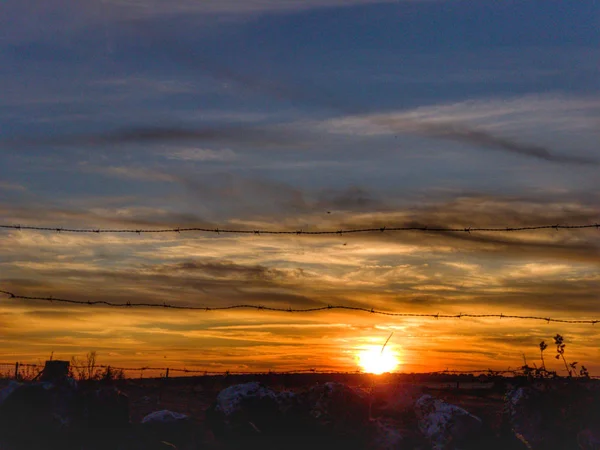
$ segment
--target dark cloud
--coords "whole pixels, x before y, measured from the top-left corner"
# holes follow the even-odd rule
[[[285,272],[260,265],[243,265],[227,261],[207,262],[195,261],[188,261],[168,266],[170,265],[157,266],[158,272],[165,273],[190,272],[196,274],[203,274],[207,276],[219,279],[224,278],[230,279],[235,278],[247,280],[263,280],[267,281],[285,277]]]
[[[402,242],[415,244],[419,241],[427,240],[423,248],[434,247],[441,245],[449,245],[456,246],[463,252],[476,252],[481,255],[490,254],[528,258],[551,258],[561,261],[600,263],[600,248],[597,243],[567,239],[555,242],[546,242],[534,239],[530,236],[518,235],[518,232],[510,233],[467,233],[457,232],[441,234],[424,232],[417,237],[402,240]],[[406,226],[413,226],[411,222]]]
[[[189,127],[148,126],[124,128],[110,131],[93,133],[84,133],[68,136],[31,138],[27,137],[21,137],[5,138],[0,141],[0,147],[11,148],[21,148],[49,146],[71,146],[75,147],[88,146],[106,146],[126,144],[180,143],[205,141],[214,142],[239,143],[264,146],[275,145],[279,147],[286,146],[296,146],[302,135],[281,127],[225,126],[200,126],[195,128]]]
[[[555,163],[583,165],[598,165],[598,160],[590,158],[556,153],[544,146],[535,144],[527,144],[496,135],[484,130],[457,123],[435,123],[410,119],[372,119],[374,123],[388,126],[392,132],[406,132],[437,139],[449,140],[484,148],[492,149],[543,160]]]
[[[321,210],[331,210],[369,211],[380,210],[386,205],[381,198],[377,198],[374,194],[365,188],[358,186],[352,186],[342,190],[336,190],[332,189],[324,190],[317,194],[316,207]]]
[[[559,202],[549,199],[533,202],[529,199],[485,196],[465,197],[450,201],[429,204],[395,213],[391,201],[358,188],[317,194],[317,200],[311,200],[311,195],[283,183],[248,180],[224,176],[220,185],[210,179],[194,184],[190,189],[196,199],[207,202],[218,199],[214,207],[223,209],[231,219],[212,223],[190,213],[174,213],[161,209],[133,209],[126,215],[106,211],[102,214],[88,210],[53,208],[40,204],[26,206],[0,206],[0,213],[13,223],[33,222],[42,225],[58,226],[126,228],[132,229],[143,228],[192,226],[213,229],[233,228],[253,230],[257,226],[243,223],[258,219],[266,229],[294,230],[308,226],[313,230],[330,230],[402,226],[427,227],[511,227],[545,225],[591,224],[600,222],[595,203],[597,198],[589,197],[589,202],[577,202],[573,199],[563,198]],[[443,246],[452,246],[465,253],[481,256],[502,255],[508,257],[553,259],[559,261],[600,263],[600,244],[597,230],[549,230],[534,232],[468,233],[394,232],[355,234],[340,238],[351,244],[367,243],[384,240],[392,244],[402,243],[419,247],[425,251]],[[297,237],[310,248],[312,243],[330,240],[331,236]],[[362,211],[372,212],[379,204],[382,213],[367,214]],[[282,211],[286,213],[285,224],[280,219]],[[329,209],[344,211],[326,214]],[[39,253],[31,257],[39,261]],[[287,241],[292,237],[281,237]]]
[[[65,308],[66,309],[60,310],[43,310],[37,309],[25,311],[21,314],[31,317],[43,319],[56,319],[68,318],[72,320],[79,321],[83,321],[78,311],[69,310]]]
[[[328,111],[332,114],[358,117],[379,127],[386,127],[392,133],[406,133],[435,139],[458,142],[478,147],[537,159],[558,164],[573,165],[598,165],[598,159],[556,152],[542,144],[520,142],[465,123],[431,121],[405,117],[385,118],[378,116],[361,115],[366,109],[347,98],[340,98],[306,79],[301,87],[274,80],[262,74],[253,74],[237,70],[226,64],[195,50],[192,43],[181,44],[170,37],[154,35],[151,31],[135,29],[144,40],[148,50],[168,58],[183,66],[221,81],[231,82],[249,91],[302,106],[307,106]],[[48,146],[69,146],[76,147],[87,146],[144,145],[159,143],[215,142],[280,148],[306,146],[315,142],[306,135],[312,130],[298,130],[296,125],[286,126],[271,126],[207,125],[194,127],[184,126],[145,125],[101,132],[66,136],[33,138],[27,137],[3,138],[0,142],[0,148],[21,148]]]
[[[586,315],[591,319],[600,319],[600,308],[597,304],[597,300],[600,296],[600,282],[588,282],[574,281],[568,282],[553,281],[546,283],[551,286],[561,287],[562,291],[554,291],[546,285],[532,283],[526,286],[524,282],[515,287],[512,283],[503,283],[498,288],[498,292],[488,292],[476,289],[466,289],[464,297],[460,298],[460,303],[463,307],[488,305],[499,313],[507,314],[506,311],[518,308],[525,308],[537,311],[536,315],[542,317],[554,317],[558,315],[572,317]],[[587,285],[588,290],[578,289],[578,285]]]
[[[288,101],[301,106],[311,106],[346,115],[355,115],[365,111],[365,107],[348,98],[341,98],[316,85],[309,80],[304,80],[303,86],[295,86],[271,79],[263,74],[254,75],[234,69],[230,66],[197,51],[193,45],[184,46],[168,38],[161,38],[148,31],[144,34],[149,41],[155,43],[153,49],[168,55],[169,58],[182,65],[209,75],[218,80],[232,82],[254,93],[260,93],[278,99]],[[522,143],[466,124],[456,123],[433,123],[427,120],[411,119],[386,119],[362,117],[376,125],[388,127],[391,132],[414,134],[437,139],[454,141],[489,149],[502,151],[555,163],[580,165],[589,164],[597,165],[598,161],[594,159],[557,153],[543,145]]]
[[[480,350],[472,349],[474,350],[463,349],[459,349],[437,348],[434,353],[447,354],[455,354],[476,355],[485,356],[489,358],[496,358],[499,353],[490,351]]]
[[[94,133],[48,138],[36,138],[16,137],[0,140],[0,147],[16,149],[51,146],[65,146],[78,147],[87,146],[138,145],[162,143],[211,142],[282,148],[286,147],[296,148],[306,146],[315,140],[307,137],[306,132],[292,131],[293,125],[286,128],[280,127],[235,127],[231,126],[215,127],[172,127],[150,126],[126,128],[102,133]],[[488,149],[544,160],[553,163],[575,165],[598,165],[599,161],[593,158],[557,153],[543,145],[524,143],[493,134],[485,130],[455,123],[433,123],[408,119],[380,120],[382,119],[368,119],[379,125],[383,122],[388,126],[391,133],[407,133],[437,139],[453,141]]]
[[[496,335],[487,335],[483,334],[480,338],[483,342],[490,342],[496,344],[505,344],[513,346],[513,345],[522,347],[523,346],[529,346],[533,348],[540,343],[540,339],[533,335],[512,335],[508,334]]]
[[[201,177],[189,174],[183,174],[177,178],[190,198],[203,199],[207,202],[211,202],[212,211],[225,214],[230,217],[245,217],[286,214],[294,216],[309,212],[315,208],[303,191],[287,183],[280,181],[245,177],[225,172],[209,174]]]
[[[311,307],[332,304],[372,307],[371,301],[375,295],[382,309],[410,312],[435,311],[453,311],[461,307],[469,309],[486,305],[493,312],[506,314],[519,308],[538,311],[538,316],[572,316],[573,312],[595,316],[600,313],[597,300],[600,296],[600,280],[580,275],[554,273],[544,276],[526,273],[518,277],[490,273],[486,283],[471,284],[472,280],[478,280],[481,275],[476,269],[459,277],[448,275],[442,280],[436,275],[440,270],[435,264],[422,270],[420,280],[406,279],[398,272],[393,282],[372,276],[373,285],[366,285],[348,278],[346,282],[331,284],[330,277],[315,271],[307,276],[300,270],[281,270],[258,265],[246,266],[225,261],[208,263],[193,261],[145,267],[142,271],[136,268],[105,270],[84,270],[49,268],[33,275],[41,283],[33,284],[23,280],[3,280],[2,288],[22,294],[69,298],[77,300],[106,300],[124,303],[128,301],[203,306],[223,306],[235,304],[250,304],[281,307]],[[87,280],[84,295],[71,280]],[[461,278],[466,282],[465,287],[460,284]],[[424,290],[430,284],[434,290]]]
[[[133,302],[146,301],[160,304],[166,301],[173,304],[185,304],[197,306],[221,306],[240,303],[249,304],[259,304],[284,307],[303,307],[322,306],[324,301],[313,296],[310,290],[300,289],[303,272],[299,270],[286,271],[255,265],[244,266],[225,261],[207,263],[192,261],[188,261],[175,264],[150,266],[143,266],[141,271],[133,268],[126,270],[83,270],[54,268],[50,266],[33,277],[37,280],[49,280],[37,286],[26,279],[3,279],[2,289],[21,294],[26,291],[35,296],[81,299],[81,293],[66,280],[74,278],[85,278],[87,287],[84,300],[110,300],[118,302]],[[139,286],[152,287],[152,291],[141,294]],[[96,285],[97,291],[91,287]]]

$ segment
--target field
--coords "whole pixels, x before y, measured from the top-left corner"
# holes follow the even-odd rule
[[[88,406],[85,426],[81,428],[79,412],[71,414],[68,432],[55,440],[3,442],[0,428],[0,450],[23,450],[31,448],[94,450],[108,447],[125,450],[178,449],[182,450],[247,448],[252,444],[263,448],[316,449],[342,444],[348,449],[392,450],[397,449],[429,450],[474,449],[484,445],[489,450],[508,448],[527,449],[516,436],[523,433],[531,442],[540,441],[531,449],[594,449],[598,447],[575,444],[583,433],[593,433],[599,418],[597,405],[598,383],[593,380],[546,380],[534,382],[522,377],[508,378],[440,375],[296,374],[266,374],[118,380],[114,381],[82,381],[77,388],[78,396],[86,399],[105,391],[101,407],[93,414]],[[280,421],[281,411],[270,410],[273,404],[256,395],[256,391],[245,399],[251,401],[235,414],[227,417],[215,413],[222,401],[222,391],[250,385],[254,382],[267,393],[293,392],[297,400],[310,403],[312,417],[318,419],[308,429],[302,415],[287,415],[286,422]],[[5,425],[7,418],[14,415],[21,437],[49,424],[39,420],[40,411],[49,404],[26,396],[7,410],[0,397],[0,414]],[[142,423],[149,414],[166,410],[185,415],[185,421]],[[437,411],[425,411],[416,404],[429,395],[437,402]],[[51,416],[67,415],[54,398]],[[521,402],[534,392],[542,393],[533,403]],[[114,401],[116,391],[127,396],[124,404]],[[514,402],[513,416],[507,417],[507,403]],[[530,394],[518,393],[510,399],[518,385]],[[127,425],[113,420],[117,416],[123,417]],[[425,430],[432,426],[440,428],[432,434]],[[285,422],[287,432],[276,429]],[[461,441],[461,447],[454,446],[453,440]],[[61,395],[71,395],[64,388]],[[9,384],[5,379],[0,388]]]
[[[220,390],[232,384],[247,380],[249,378],[225,380],[220,377],[210,380],[188,377],[170,380],[167,384],[158,380],[132,380],[124,382],[120,387],[130,398],[132,422],[137,423],[145,416],[153,411],[164,409],[188,414],[198,426],[201,448],[222,448],[206,424],[205,419],[205,412],[214,402]],[[429,381],[415,382],[383,380],[373,383],[373,377],[365,376],[349,376],[340,378],[348,380],[347,384],[368,392],[373,391],[373,417],[390,412],[385,410],[385,400],[391,396],[394,391],[405,389],[417,389],[424,394],[429,393],[448,402],[461,407],[481,418],[495,430],[500,430],[504,400],[502,390],[494,389],[494,384],[464,381],[463,388],[456,388],[456,381]],[[339,379],[338,375],[330,377],[324,376],[296,375],[294,380],[279,379],[275,377],[258,377],[261,382],[275,389],[290,389],[294,391],[300,391],[320,382]],[[414,423],[408,422],[400,425],[406,434],[414,434]]]

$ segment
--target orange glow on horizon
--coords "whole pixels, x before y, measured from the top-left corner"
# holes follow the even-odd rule
[[[382,352],[381,347],[375,346],[370,346],[358,352],[358,362],[362,369],[366,372],[378,375],[388,372],[391,372],[397,368],[400,363],[396,353],[388,347],[385,347]]]

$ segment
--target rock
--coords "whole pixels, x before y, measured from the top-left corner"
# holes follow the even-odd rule
[[[369,401],[367,395],[344,384],[333,382],[317,385],[308,390],[307,399],[310,405],[310,409],[309,414],[323,426],[342,429],[347,428],[354,428],[355,425],[363,425],[369,420]]]
[[[226,416],[234,415],[250,403],[257,401],[259,402],[264,401],[270,404],[278,405],[278,394],[274,391],[264,386],[257,382],[249,382],[251,383],[240,384],[231,386],[223,390],[218,394],[216,406],[216,411],[222,413]]]
[[[513,390],[509,390],[505,396],[505,413],[508,417],[510,428],[515,437],[529,449],[542,448],[549,439],[552,440],[551,436],[546,436],[550,431],[545,429],[544,418],[544,412],[539,407],[542,393],[528,387],[521,387]]]
[[[371,393],[372,401],[372,412],[373,416],[381,416],[396,417],[400,415],[410,415],[414,414],[414,407],[416,402],[423,394],[423,388],[419,386],[413,386],[408,384],[388,385],[375,386]]]
[[[600,416],[600,395],[595,384],[578,383],[573,381],[567,381],[521,387],[511,389],[505,394],[504,428],[514,435],[528,448],[534,450],[542,449],[547,450],[557,449],[576,448],[581,439],[585,446],[592,435],[578,432],[583,429],[595,430],[598,425],[597,421]]]
[[[134,401],[137,403],[149,403],[153,400],[148,396],[144,396],[140,398]]]
[[[600,450],[600,430],[584,429],[578,433],[577,438],[577,442],[581,450]]]
[[[400,450],[404,448],[403,444],[405,440],[403,435],[400,430],[398,424],[391,420],[379,418],[371,423],[371,436],[368,448],[374,450]]]
[[[169,448],[164,445],[172,445],[174,449],[178,445],[193,440],[193,428],[189,416],[179,413],[166,410],[162,410],[153,412],[144,417],[141,422],[142,426],[146,433],[146,435],[154,441],[154,445],[163,445],[164,448]]]
[[[129,409],[127,397],[114,388],[104,388],[91,391],[81,391],[72,388],[63,380],[57,384],[47,382],[19,384],[15,383],[9,386],[10,392],[3,390],[4,401],[0,405],[0,435],[4,435],[14,449],[47,448],[64,448],[66,441],[76,446],[76,443],[85,443],[87,448],[116,448],[115,443],[129,424]],[[102,433],[91,434],[96,430]],[[94,436],[91,443],[89,435]]]
[[[78,385],[77,381],[72,377],[67,377],[64,379],[64,383],[66,387],[75,390],[77,390],[79,386]]]
[[[424,395],[415,403],[415,411],[418,421],[419,429],[431,444],[433,450],[460,449],[464,445],[469,445],[471,441],[478,440],[482,426],[482,420],[467,411],[459,407],[434,398],[429,395]]]
[[[161,410],[149,414],[142,419],[141,423],[149,425],[156,424],[168,424],[177,423],[182,421],[186,421],[190,418],[187,415],[166,410]]]
[[[263,435],[279,435],[286,432],[286,414],[292,407],[295,401],[295,395],[291,393],[278,393],[256,382],[252,382],[228,387],[219,393],[215,403],[207,412],[207,418],[216,437],[233,437]]]
[[[10,381],[8,386],[0,390],[0,406],[10,394],[22,385],[23,384],[18,382],[12,381]]]
[[[220,392],[214,405],[207,412],[207,420],[216,437],[231,444],[236,438],[239,445],[266,448],[329,448],[333,445],[341,445],[348,449],[356,448],[368,438],[368,400],[365,395],[341,383],[327,383],[315,386],[299,395],[289,392],[276,392],[258,383],[247,383],[232,386]]]
[[[94,390],[83,393],[81,397],[82,415],[84,424],[87,428],[108,430],[112,432],[128,428],[130,424],[129,407],[129,398],[115,387],[104,387],[99,389]]]
[[[56,387],[49,383],[30,383],[28,384],[13,384],[0,407],[0,434],[16,448],[38,448],[43,447],[49,442],[59,442],[66,437],[67,432],[72,428],[77,405],[74,393],[66,389]]]
[[[301,404],[308,411],[308,429],[306,433],[326,442],[325,446],[334,444],[344,446],[348,448],[360,448],[368,442],[370,422],[369,417],[369,400],[367,395],[361,391],[352,388],[342,383],[328,382],[313,387],[302,396]]]

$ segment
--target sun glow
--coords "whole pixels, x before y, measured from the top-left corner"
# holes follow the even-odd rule
[[[396,355],[389,347],[385,347],[382,353],[381,347],[375,346],[371,346],[358,353],[358,362],[364,371],[375,374],[380,374],[393,371],[400,363]]]

